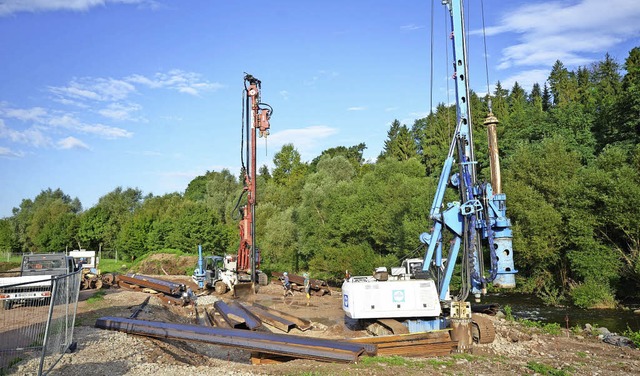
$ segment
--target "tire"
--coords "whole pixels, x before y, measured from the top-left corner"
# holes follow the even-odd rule
[[[258,282],[260,286],[267,286],[269,282],[267,274],[260,272],[258,274]]]
[[[227,291],[227,286],[224,282],[220,281],[216,281],[214,285],[214,289],[217,294],[222,295],[226,293]]]

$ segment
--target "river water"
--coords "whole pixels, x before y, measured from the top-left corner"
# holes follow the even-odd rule
[[[583,328],[586,323],[596,326],[607,328],[609,331],[621,334],[628,328],[634,331],[640,331],[640,315],[632,312],[640,307],[636,306],[631,306],[627,310],[619,309],[592,309],[588,310],[574,307],[553,307],[545,306],[541,300],[534,295],[514,293],[491,293],[483,297],[481,304],[498,303],[503,311],[505,306],[509,305],[515,318],[527,319],[547,323],[558,323],[564,328],[570,328],[578,325]]]

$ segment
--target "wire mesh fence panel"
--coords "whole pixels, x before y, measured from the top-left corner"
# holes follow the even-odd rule
[[[40,357],[39,369],[32,370],[40,374],[47,373],[57,362],[60,358],[72,345],[72,334],[77,306],[81,273],[76,272],[71,274],[61,276],[50,279],[39,279],[33,278],[27,282],[22,283],[10,284],[12,278],[0,278],[0,364],[0,375],[8,373],[13,365],[25,359],[35,357]]]
[[[73,330],[75,322],[81,279],[81,271],[59,277],[53,278],[51,301],[43,345],[42,357],[39,374],[47,374],[60,359],[65,352],[75,350],[75,345],[73,342]]]
[[[12,277],[0,278],[0,302],[1,306],[0,315],[0,374],[6,373],[8,369],[21,360],[35,356],[39,356],[42,352],[45,333],[48,320],[51,289],[51,279],[32,280],[27,283],[12,283]]]

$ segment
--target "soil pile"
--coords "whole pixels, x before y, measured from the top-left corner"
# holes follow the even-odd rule
[[[157,275],[161,276],[165,275],[191,275],[198,262],[198,257],[196,256],[159,253],[160,254],[153,254],[143,260],[134,268],[136,273],[147,275]]]

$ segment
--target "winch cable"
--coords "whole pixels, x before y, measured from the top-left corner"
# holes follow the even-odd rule
[[[484,10],[484,1],[482,0],[480,1],[481,7],[482,29],[483,35],[484,52],[485,72],[486,76],[487,94],[488,102],[487,100],[488,109],[489,113],[492,113],[492,104],[489,79],[488,60],[486,37],[485,17]]]
[[[434,13],[435,15],[434,6],[435,2],[433,0],[431,3],[431,17],[430,40],[430,91],[429,96],[430,100],[429,107],[429,115],[433,115],[433,83],[434,69],[433,65],[434,57]]]

